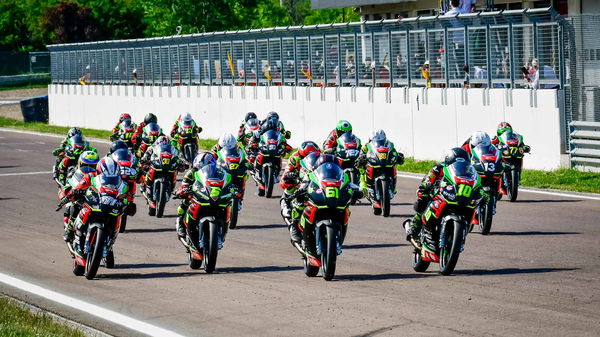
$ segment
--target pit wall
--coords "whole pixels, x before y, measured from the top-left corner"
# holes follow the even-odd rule
[[[179,114],[189,111],[204,129],[201,136],[207,138],[217,138],[224,132],[236,133],[246,112],[253,111],[262,119],[270,111],[277,111],[288,130],[292,132],[291,145],[296,146],[304,140],[313,140],[321,144],[338,120],[345,119],[351,122],[357,135],[365,142],[373,129],[384,129],[388,136],[405,155],[420,160],[441,160],[446,149],[461,145],[473,131],[482,130],[493,136],[499,122],[507,120],[532,148],[532,153],[525,158],[524,166],[530,169],[552,170],[561,167],[561,116],[559,110],[559,93],[555,90],[502,89],[384,88],[353,87],[333,88],[307,87],[180,86],[176,87],[111,86],[93,85],[89,86],[53,84],[49,86],[49,121],[51,125],[74,126],[110,130],[122,112],[129,112],[135,121],[141,121],[146,113],[155,113],[163,129],[168,132]]]

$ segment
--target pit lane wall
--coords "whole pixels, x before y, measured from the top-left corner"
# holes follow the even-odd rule
[[[507,120],[532,148],[532,153],[525,158],[524,166],[530,169],[552,170],[561,167],[561,116],[559,108],[559,91],[551,89],[533,91],[527,89],[393,88],[346,87],[338,88],[307,87],[181,86],[174,87],[112,86],[94,85],[88,86],[52,84],[49,88],[49,123],[53,125],[74,126],[111,130],[121,112],[129,112],[136,121],[141,121],[146,113],[153,112],[158,116],[159,123],[167,133],[180,113],[189,111],[204,129],[202,137],[217,138],[224,132],[236,133],[246,112],[254,110],[261,119],[270,111],[278,111],[287,130],[292,130],[291,145],[296,146],[304,140],[311,139],[321,144],[338,120],[347,119],[352,123],[355,132],[365,143],[372,130],[381,128],[404,154],[419,160],[440,160],[447,148],[461,145],[473,131],[482,130],[493,136],[499,122]]]

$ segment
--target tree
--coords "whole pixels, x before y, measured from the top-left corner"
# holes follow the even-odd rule
[[[100,36],[100,30],[99,23],[92,15],[92,9],[89,7],[83,7],[74,2],[63,1],[53,6],[47,7],[44,14],[41,25],[42,29],[46,30],[51,33],[52,43],[65,43],[84,42],[98,40]]]

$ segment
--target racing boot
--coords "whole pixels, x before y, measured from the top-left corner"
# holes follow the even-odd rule
[[[302,232],[299,230],[297,221],[293,221],[291,225],[289,226],[288,227],[290,233],[290,237],[291,241],[297,243],[301,243],[302,239]]]
[[[65,227],[64,231],[63,240],[66,242],[71,242],[74,238],[74,234],[75,234],[73,226],[71,221],[67,218],[65,218]]]
[[[417,240],[418,238],[418,234],[420,229],[421,215],[417,213],[418,214],[415,214],[413,218],[404,222],[403,226],[406,232],[406,240],[410,242],[412,238],[413,239]]]
[[[289,195],[288,193],[284,191],[284,193],[280,201],[281,211],[282,216],[285,218],[290,218],[291,216],[291,207],[290,202],[288,199]]]
[[[177,234],[179,238],[184,238],[187,236],[186,227],[183,222],[183,219],[185,215],[186,211],[186,209],[180,205],[177,210],[178,214],[178,216],[176,220],[176,228]]]
[[[434,262],[439,263],[439,258],[436,253],[436,247],[432,232],[424,225],[423,232],[422,248],[421,252],[423,261]]]

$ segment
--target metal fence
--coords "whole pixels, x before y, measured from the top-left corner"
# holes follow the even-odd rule
[[[281,27],[265,29],[172,36],[160,38],[85,43],[47,46],[51,53],[52,83],[69,83],[152,85],[285,85],[308,86],[421,86],[426,84],[420,69],[426,61],[430,62],[431,87],[461,87],[468,72],[472,87],[500,87],[513,88],[526,86],[521,70],[534,56],[539,59],[541,74],[541,87],[562,87],[567,79],[562,54],[562,28],[556,14],[550,8],[462,14],[456,16],[443,16],[296,27]]]

